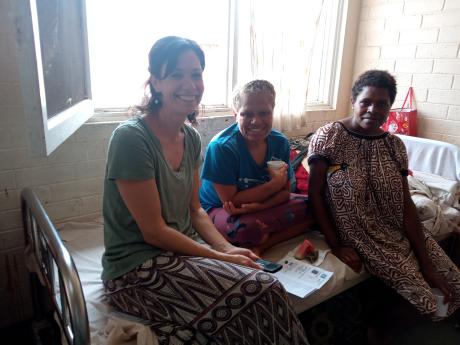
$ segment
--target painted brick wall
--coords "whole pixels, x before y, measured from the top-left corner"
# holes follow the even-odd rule
[[[95,133],[95,125],[85,125],[49,157],[39,158],[31,156],[29,150],[27,127],[23,113],[19,80],[14,55],[10,57],[4,52],[11,53],[13,44],[9,43],[8,49],[3,49],[5,42],[10,42],[13,35],[5,35],[4,10],[0,8],[0,41],[2,45],[0,49],[0,277],[0,327],[31,316],[29,287],[24,260],[24,238],[21,220],[20,203],[20,190],[27,186],[34,187],[53,221],[91,215],[100,213],[101,207],[102,178],[104,171],[106,147],[109,134],[115,124],[99,125]]]
[[[460,6],[460,0],[362,0],[360,21],[353,80],[361,73],[370,68],[386,69],[397,77],[399,91],[394,106],[401,106],[409,85],[413,86],[419,115],[419,136],[448,142],[460,145]]]
[[[34,187],[53,221],[99,214],[101,209],[101,197],[107,140],[115,124],[96,125],[86,124],[49,157],[35,157],[30,154],[28,136],[28,129],[24,113],[16,45],[16,36],[14,22],[13,0],[2,0],[0,4],[0,278],[0,327],[29,318],[32,312],[29,282],[24,257],[24,235],[22,227],[20,204],[20,190],[27,186]]]
[[[9,168],[11,160],[16,158],[10,154],[11,148],[17,147],[20,151],[27,134],[24,128],[24,123],[21,105],[21,94],[18,75],[17,71],[15,37],[10,1],[0,1],[0,158],[0,278],[0,326],[9,324],[11,322],[22,319],[30,315],[30,295],[28,291],[28,282],[25,278],[25,267],[23,257],[23,237],[20,228],[20,217],[18,193],[16,181],[15,170]]]

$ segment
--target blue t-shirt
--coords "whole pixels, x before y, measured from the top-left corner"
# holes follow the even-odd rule
[[[200,200],[203,208],[208,211],[212,208],[221,207],[222,203],[214,188],[213,183],[228,185],[236,185],[238,191],[248,189],[264,183],[270,180],[270,176],[268,172],[266,162],[270,160],[281,160],[289,164],[288,175],[292,181],[293,176],[293,172],[289,162],[289,143],[286,137],[280,132],[272,129],[267,138],[267,151],[264,163],[259,166],[254,160],[248,149],[245,141],[239,130],[237,122],[219,133],[212,139],[207,148],[203,167],[201,175],[202,182],[200,190]]]

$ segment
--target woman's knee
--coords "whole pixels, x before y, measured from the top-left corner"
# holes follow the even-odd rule
[[[265,236],[266,231],[264,231],[268,226],[267,224],[251,215],[229,215],[224,209],[217,209],[210,212],[210,216],[215,226],[218,230],[227,240],[233,244],[244,246],[255,246],[260,244],[266,239]]]
[[[264,224],[252,223],[240,222],[236,228],[231,232],[230,242],[237,244],[244,247],[251,247],[259,245],[266,241],[268,237],[268,232],[264,231]]]

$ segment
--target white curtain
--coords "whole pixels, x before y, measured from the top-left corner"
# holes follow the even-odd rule
[[[251,71],[253,79],[266,79],[273,83],[277,93],[274,120],[274,127],[283,131],[296,129],[301,126],[301,118],[306,110],[308,84],[312,53],[321,12],[324,4],[324,0],[312,0],[308,1],[300,0],[250,0],[250,39]]]

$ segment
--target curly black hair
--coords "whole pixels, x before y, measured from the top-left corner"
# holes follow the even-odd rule
[[[387,71],[379,70],[368,70],[359,76],[355,82],[352,88],[352,101],[354,102],[365,86],[370,86],[377,87],[386,89],[389,95],[391,104],[394,102],[397,92],[397,86],[395,78]]]

